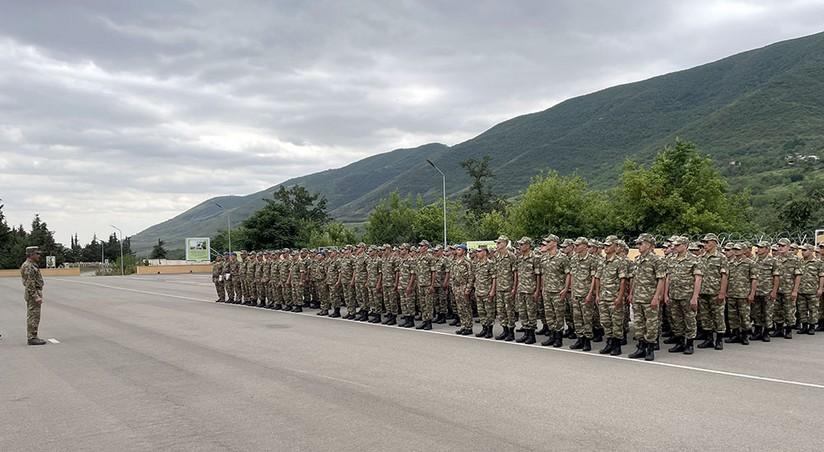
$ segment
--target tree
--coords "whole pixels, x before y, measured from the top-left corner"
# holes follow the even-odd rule
[[[388,198],[381,200],[369,215],[366,225],[366,233],[365,240],[371,243],[385,243],[396,244],[415,241],[415,237],[412,226],[415,216],[415,212],[409,199],[402,199],[397,191],[393,191]]]
[[[235,252],[242,250],[251,248],[248,243],[248,233],[246,229],[242,227],[233,228],[231,232],[231,237],[232,251]],[[217,234],[211,239],[211,246],[216,250],[223,253],[229,251],[229,243],[227,230],[218,230]]]
[[[335,246],[342,246],[348,244],[352,244],[357,242],[358,238],[356,234],[342,223],[338,222],[333,222],[327,224],[320,229],[313,229],[309,237],[307,247],[312,248],[317,248]]]
[[[160,239],[158,239],[158,243],[152,248],[149,258],[152,259],[167,259],[167,251],[164,246],[164,242]]]
[[[317,193],[311,194],[303,186],[295,186],[288,189],[282,186],[273,195],[273,199],[265,199],[266,205],[244,221],[242,226],[247,230],[247,245],[254,249],[259,249],[293,247],[302,247],[307,245],[313,230],[323,227],[329,220],[326,210],[326,199]]]
[[[467,209],[475,218],[479,218],[483,214],[497,210],[503,210],[503,200],[493,192],[491,187],[495,176],[489,165],[491,158],[489,155],[485,155],[481,160],[469,159],[462,161],[461,165],[466,171],[472,182],[467,192],[462,195],[462,200]]]
[[[714,231],[744,231],[749,229],[749,201],[746,195],[732,196],[727,193],[728,186],[710,158],[699,153],[694,144],[677,139],[673,146],[667,146],[659,153],[649,168],[630,162],[626,163],[618,192],[618,200],[621,223],[626,233],[634,235],[641,232],[660,234],[684,233],[693,234]]]
[[[441,203],[434,203],[420,207],[416,212],[412,225],[412,230],[414,233],[415,241],[426,239],[432,243],[443,243],[443,207]],[[449,243],[457,243],[465,241],[468,236],[461,213],[461,204],[457,202],[447,202],[447,238]]]

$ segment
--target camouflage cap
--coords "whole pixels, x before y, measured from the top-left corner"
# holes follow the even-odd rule
[[[509,242],[509,238],[505,235],[500,235],[496,240],[496,242]]]
[[[791,242],[790,241],[789,239],[785,238],[781,238],[777,241],[777,245],[782,246],[789,246]]]
[[[805,245],[801,245],[801,249],[805,250],[806,251],[815,251],[815,246],[811,244],[803,244]]]
[[[520,239],[517,242],[518,245],[529,244],[533,243],[532,242],[532,239],[529,237],[525,236]]]
[[[628,244],[623,240],[619,240],[615,243],[623,249],[628,251],[630,248]]]
[[[799,245],[795,243],[791,243],[790,246],[791,249],[796,250],[799,248]]]
[[[549,234],[543,238],[543,242],[548,243],[553,241],[557,243],[558,242],[560,241],[559,237],[557,235],[553,234]]]
[[[475,250],[479,252],[481,251],[485,252],[489,252],[489,249],[487,245],[483,244],[484,245],[479,245]]]
[[[425,240],[421,240],[418,245],[420,246],[424,246],[429,247],[431,246],[429,241]]]
[[[443,247],[439,244],[433,247],[434,251],[439,251],[443,250]]]
[[[656,242],[655,237],[651,234],[647,233],[643,233],[639,235],[639,236],[635,241],[635,243],[640,243],[645,242],[650,243],[654,245]]]
[[[689,240],[687,237],[683,236],[674,236],[672,243],[675,245],[687,245],[689,244]]]
[[[461,243],[461,244],[456,245],[456,249],[461,249],[465,251],[467,251],[467,245],[465,243]]]
[[[734,246],[735,245],[731,242],[727,242],[724,246],[724,250],[732,250]]]
[[[609,246],[613,244],[616,244],[619,240],[619,238],[615,235],[611,235],[606,237],[604,241],[604,245]]]
[[[410,244],[408,243],[402,243],[400,246],[401,249],[408,249],[410,248]]]
[[[30,246],[25,248],[25,252],[27,256],[30,255],[41,252],[40,251],[39,248],[39,246]]]
[[[580,245],[582,244],[587,245],[589,244],[589,240],[585,237],[579,237],[574,241],[574,245]]]
[[[574,244],[574,241],[570,239],[564,239],[562,243],[561,242],[561,247],[566,247],[570,246]]]
[[[777,244],[774,244],[770,246],[770,249],[773,251],[777,251],[779,248]]]
[[[701,241],[704,242],[712,241],[719,242],[719,240],[716,234],[712,233],[708,233],[703,236],[703,237]]]
[[[667,242],[672,243],[674,244],[678,239],[681,236],[676,235],[672,235],[667,241]]]
[[[770,247],[770,243],[762,240],[763,241],[760,241],[755,245],[759,248],[768,248]]]
[[[744,244],[739,242],[740,243],[735,243],[732,247],[733,250],[742,250],[746,249]]]
[[[688,246],[688,250],[692,251],[696,251],[701,249],[698,243],[699,242],[690,242]]]
[[[363,242],[359,242],[357,245],[358,248],[365,248],[367,245]]]

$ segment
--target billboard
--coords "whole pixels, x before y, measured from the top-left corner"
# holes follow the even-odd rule
[[[486,246],[492,249],[495,249],[496,243],[494,240],[492,241],[468,241],[466,242],[467,248],[469,251],[473,250],[482,246]]]
[[[186,238],[185,243],[186,261],[211,261],[210,246],[210,238]]]
[[[819,229],[815,231],[815,242],[816,246],[821,246],[824,242],[824,229]]]

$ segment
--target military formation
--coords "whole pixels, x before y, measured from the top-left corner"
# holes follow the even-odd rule
[[[769,342],[773,338],[792,339],[793,330],[808,336],[824,330],[824,309],[820,309],[824,287],[824,246],[795,245],[785,238],[774,243],[725,243],[723,247],[715,234],[706,234],[699,243],[682,236],[671,236],[659,250],[654,236],[642,233],[635,241],[637,255],[629,258],[630,245],[613,235],[602,241],[581,237],[563,240],[550,233],[534,250],[532,238],[524,237],[512,244],[507,236],[499,236],[494,247],[481,246],[470,251],[464,244],[445,247],[431,245],[426,239],[415,245],[348,245],[339,249],[261,251],[218,256],[211,275],[220,301],[299,313],[305,308],[318,309],[317,315],[425,330],[443,322],[458,327],[455,334],[535,345],[538,335],[546,336],[542,346],[562,347],[565,339],[574,340],[569,349],[591,351],[593,343],[605,342],[599,353],[619,356],[628,341],[631,319],[635,350],[628,357],[653,361],[663,341],[670,353],[694,354],[695,348],[723,350],[725,342],[749,345],[751,341]],[[492,334],[497,321],[501,333]],[[474,332],[474,323],[480,323],[480,332]]]

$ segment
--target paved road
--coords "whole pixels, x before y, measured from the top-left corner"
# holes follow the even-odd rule
[[[731,449],[820,450],[824,426],[824,334],[749,346],[731,345],[723,352],[697,351],[692,357],[659,353],[655,363],[457,336],[445,325],[428,332],[317,317],[313,312],[295,314],[213,303],[213,289],[206,276],[47,278],[41,336],[61,342],[37,348],[25,346],[25,317],[20,280],[0,278],[0,451],[71,450],[197,450],[471,451],[607,449],[616,450],[727,450]]]

